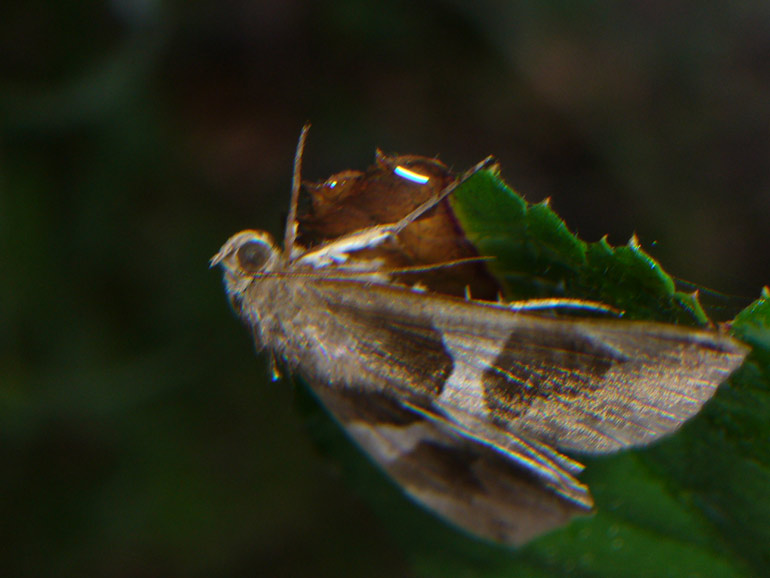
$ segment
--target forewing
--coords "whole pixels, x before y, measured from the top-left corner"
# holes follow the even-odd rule
[[[722,334],[660,324],[617,321],[550,323],[534,325],[524,333],[510,335],[494,361],[484,371],[484,395],[494,419],[511,425],[516,431],[560,448],[601,453],[648,443],[677,429],[700,410],[730,373],[741,363],[747,352],[746,348]],[[456,342],[458,349],[468,349],[467,336],[459,331]]]
[[[516,463],[495,449],[466,437],[440,419],[431,419],[423,413],[412,410],[387,393],[372,393],[356,387],[342,388],[314,382],[313,390],[355,441],[415,500],[467,531],[485,538],[505,543],[520,544],[564,524],[573,517],[590,511],[590,497],[583,485],[584,504],[580,504],[562,497],[547,487],[531,470]]]
[[[544,484],[565,498],[587,507],[591,505],[585,489],[575,478],[583,466],[545,445],[523,438],[502,424],[490,421],[483,396],[473,393],[479,390],[480,382],[474,383],[466,367],[468,360],[459,358],[447,346],[446,336],[416,309],[400,315],[389,315],[376,306],[374,300],[381,298],[376,285],[346,282],[330,291],[332,284],[323,280],[305,297],[307,301],[315,303],[317,310],[323,310],[324,335],[322,340],[325,359],[334,359],[331,373],[316,374],[317,364],[310,362],[300,362],[305,377],[318,382],[333,382],[336,388],[358,389],[368,395],[387,394],[406,408],[421,414],[443,429],[451,429],[454,435],[461,435],[470,443],[478,443],[494,450],[508,460],[526,469]],[[448,405],[445,398],[460,378],[469,382],[457,407]],[[362,285],[365,292],[358,297],[365,300],[357,307],[349,299]]]
[[[516,439],[530,439],[548,446],[591,452],[606,452],[629,446],[644,444],[675,430],[698,410],[714,393],[718,385],[743,361],[748,349],[723,333],[653,323],[613,320],[567,319],[538,316],[480,302],[459,300],[387,285],[372,285],[346,280],[319,279],[314,285],[332,315],[349,326],[357,354],[381,361],[366,378],[409,398],[410,394],[421,393],[415,403],[447,416],[478,439],[500,446],[500,430],[505,430]]]

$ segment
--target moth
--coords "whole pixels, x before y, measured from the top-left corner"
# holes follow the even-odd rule
[[[301,186],[300,167],[308,126],[302,130],[295,156],[291,199],[282,250],[265,231],[244,230],[231,237],[211,260],[211,266],[222,266],[226,292],[235,312],[251,330],[257,350],[267,350],[276,369],[278,363],[302,377],[349,435],[415,500],[462,529],[485,539],[518,545],[592,510],[593,500],[587,486],[577,479],[584,466],[563,452],[601,454],[647,444],[671,432],[696,413],[748,353],[748,348],[720,331],[603,317],[548,316],[539,301],[500,303],[446,295],[393,280],[396,273],[374,260],[355,259],[357,253],[392,242],[403,230],[433,208],[473,174],[491,164],[490,158],[482,161],[398,221],[355,230],[306,249],[297,244],[297,205]],[[550,301],[548,307],[570,306],[570,302]]]

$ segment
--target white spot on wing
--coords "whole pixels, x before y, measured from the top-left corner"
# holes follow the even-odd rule
[[[418,422],[405,426],[385,424],[373,424],[361,421],[357,421],[348,424],[348,430],[357,442],[385,463],[390,463],[413,451],[421,442],[431,437],[431,429],[423,423]]]
[[[496,360],[504,347],[505,342],[501,340],[496,347],[490,347],[490,342],[485,340],[474,346],[467,338],[457,338],[446,332],[441,332],[444,345],[454,361],[453,371],[444,385],[443,390],[438,400],[443,409],[462,422],[462,414],[470,413],[480,417],[488,416],[488,409],[484,395],[483,374]]]

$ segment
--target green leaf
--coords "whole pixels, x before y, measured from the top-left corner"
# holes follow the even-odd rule
[[[430,532],[409,532],[408,546],[417,570],[424,575],[537,576],[749,576],[766,574],[770,561],[770,422],[770,295],[766,289],[758,300],[741,312],[732,323],[732,333],[754,348],[750,356],[698,416],[676,433],[651,447],[600,458],[583,459],[588,468],[581,478],[589,484],[596,501],[597,514],[574,522],[517,550],[493,546],[439,528],[436,522],[420,521]],[[477,173],[456,191],[451,202],[464,232],[482,255],[495,257],[489,268],[500,279],[511,298],[562,297],[599,301],[623,310],[625,317],[704,326],[709,322],[695,294],[680,292],[669,274],[632,239],[627,246],[613,247],[605,240],[589,244],[575,237],[545,202],[531,206],[509,188],[492,170]]]
[[[454,192],[451,203],[467,237],[483,255],[496,257],[489,267],[502,283],[509,298],[567,297],[598,301],[622,310],[627,318],[649,319],[704,326],[709,321],[695,295],[678,291],[673,280],[652,257],[644,252],[633,237],[626,246],[612,247],[605,238],[595,243],[587,243],[577,238],[550,208],[547,202],[529,205],[500,179],[494,170],[485,170],[477,173]]]

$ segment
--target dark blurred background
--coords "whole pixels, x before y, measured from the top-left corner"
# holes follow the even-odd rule
[[[345,168],[365,168],[376,150],[434,156],[461,170],[491,153],[501,161],[504,178],[532,201],[552,196],[552,206],[583,239],[625,243],[633,231],[674,276],[750,300],[770,278],[770,2],[759,0],[744,2],[630,2],[614,5],[591,2],[401,1],[131,0],[60,2],[10,0],[0,5],[0,573],[4,576],[273,576],[400,576],[415,572],[414,557],[392,526],[388,527],[313,438],[292,384],[268,382],[264,361],[255,357],[249,337],[228,310],[218,271],[207,270],[207,261],[230,234],[250,226],[280,233],[289,191],[293,150],[302,123],[314,122],[305,156],[305,177],[316,181]]]

